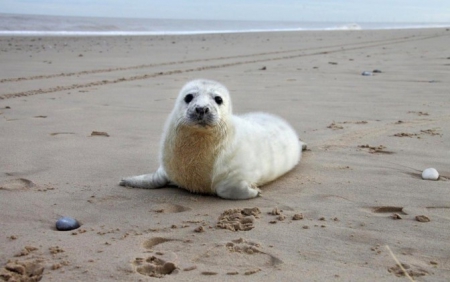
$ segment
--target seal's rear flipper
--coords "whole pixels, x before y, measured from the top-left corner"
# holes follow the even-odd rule
[[[306,151],[307,149],[307,143],[306,143],[302,141],[300,141],[301,146],[302,150],[302,151]]]

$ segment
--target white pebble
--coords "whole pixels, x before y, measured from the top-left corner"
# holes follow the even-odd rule
[[[422,173],[422,179],[427,180],[438,180],[439,178],[439,174],[437,170],[433,168],[426,168]]]

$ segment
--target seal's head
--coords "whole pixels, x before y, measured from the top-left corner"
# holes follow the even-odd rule
[[[179,125],[208,129],[206,128],[214,127],[219,125],[231,116],[232,112],[231,107],[231,103],[228,91],[223,85],[217,82],[208,80],[195,80],[186,84],[181,90],[176,102],[176,105],[174,111]]]

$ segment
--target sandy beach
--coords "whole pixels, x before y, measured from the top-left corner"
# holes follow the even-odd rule
[[[30,281],[151,281],[161,278],[165,281],[364,281],[449,281],[450,275],[450,32],[447,28],[433,29],[345,31],[318,31],[131,37],[0,37],[0,226],[0,280],[26,278]],[[174,187],[152,190],[125,188],[118,185],[122,177],[153,172],[157,169],[159,145],[163,125],[182,86],[196,77],[220,81],[230,89],[234,114],[258,111],[274,113],[286,119],[308,145],[299,165],[281,178],[263,187],[261,196],[253,200],[231,201],[212,196],[192,194]],[[256,218],[247,230],[222,229],[218,219],[225,213],[235,213]],[[82,226],[74,231],[56,231],[55,223],[62,216],[74,217]],[[442,177],[437,181],[421,180],[422,169],[435,167]],[[397,259],[410,277],[396,264]]]

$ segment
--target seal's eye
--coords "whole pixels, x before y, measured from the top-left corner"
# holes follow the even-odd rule
[[[189,94],[185,96],[184,100],[186,103],[190,103],[193,99],[195,97],[191,94]]]
[[[220,96],[216,96],[214,99],[217,104],[220,105],[224,102],[223,101],[221,97]]]

